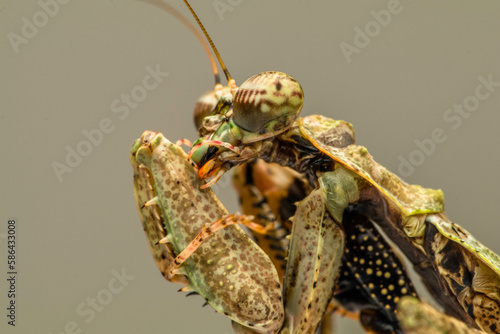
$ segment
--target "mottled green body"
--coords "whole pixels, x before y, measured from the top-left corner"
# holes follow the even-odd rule
[[[416,266],[424,261],[431,263],[437,275],[436,283],[444,290],[435,292],[454,295],[454,302],[444,301],[444,308],[451,312],[456,308],[452,303],[459,304],[468,315],[472,317],[480,328],[491,333],[500,333],[500,258],[456,224],[450,222],[444,214],[444,201],[442,191],[427,189],[417,185],[409,185],[382,166],[376,163],[364,147],[352,145],[341,148],[335,147],[329,143],[328,132],[335,127],[335,121],[321,116],[309,116],[298,121],[301,133],[321,152],[346,168],[353,171],[369,183],[358,182],[362,200],[368,204],[362,204],[361,207],[370,207],[370,202],[379,204],[385,202],[388,208],[388,217],[378,217],[392,225],[392,231],[404,231],[411,246],[400,242],[398,244],[406,254],[420,252],[416,257],[410,258]],[[433,284],[431,274],[427,273],[424,277],[428,286]],[[379,190],[374,193],[373,188]],[[377,193],[382,195],[383,201]],[[437,228],[432,230],[431,225]]]
[[[210,189],[200,190],[203,181],[196,176],[196,171],[188,160],[186,154],[177,146],[171,143],[160,134],[145,132],[140,140],[136,141],[132,150],[131,159],[135,172],[135,190],[137,202],[144,228],[157,263],[161,263],[160,270],[164,270],[161,253],[157,251],[157,247],[163,247],[163,253],[168,253],[165,262],[169,261],[187,247],[205,224],[209,224],[228,214],[226,210]],[[207,242],[203,243],[195,252],[180,268],[181,272],[187,279],[190,289],[202,295],[214,309],[247,326],[255,327],[258,332],[271,333],[280,328],[283,315],[280,286],[276,271],[268,257],[237,225],[233,225],[213,234]],[[154,238],[167,236],[170,243],[166,245],[154,245],[160,240]],[[156,206],[143,207],[144,203],[156,197]],[[142,210],[156,210],[151,214],[144,214]],[[154,215],[155,221],[150,220]],[[170,248],[172,254],[168,254]]]
[[[443,214],[444,202],[442,191],[407,184],[385,168],[374,161],[366,148],[350,143],[343,145],[351,135],[353,129],[344,122],[332,120],[325,117],[315,115],[299,119],[286,131],[278,135],[272,140],[263,138],[261,142],[246,143],[235,141],[230,141],[237,149],[227,150],[224,146],[216,144],[210,156],[210,165],[199,165],[204,171],[202,177],[213,175],[212,170],[224,171],[255,157],[287,166],[307,175],[310,181],[317,184],[322,179],[317,172],[344,169],[355,173],[356,187],[360,194],[355,207],[362,213],[370,216],[401,249],[415,266],[417,271],[436,298],[448,312],[472,325],[476,323],[479,327],[491,333],[500,333],[499,258],[467,233],[460,237],[460,233],[449,233],[451,224]],[[346,190],[350,185],[339,182],[327,196],[332,217],[340,223],[345,209],[350,200],[339,193]],[[201,146],[205,139],[200,139]]]
[[[500,257],[473,237],[470,233],[463,228],[438,215],[433,215],[427,220],[434,225],[435,225],[439,232],[447,238],[461,245],[487,265],[496,275],[500,276]]]
[[[376,333],[391,330],[399,331],[395,314],[398,302],[404,296],[416,296],[416,293],[401,261],[390,245],[378,231],[368,217],[351,210],[343,215],[341,228],[345,231],[345,247],[339,279],[335,291],[329,291],[326,284],[318,284],[319,291],[323,291],[325,296],[334,293],[330,307],[359,321],[366,329]],[[308,202],[319,197],[319,189],[310,198],[304,199],[312,190],[305,183],[302,175],[288,168],[266,163],[259,158],[239,166],[233,170],[233,182],[238,192],[241,205],[244,213],[253,215],[265,224],[274,221],[280,227],[270,231],[264,236],[257,233],[252,233],[259,245],[270,257],[280,273],[287,254],[288,245],[284,236],[290,232],[287,219],[295,215],[294,223],[305,210],[296,213],[296,207],[301,201]],[[307,260],[312,258],[305,256],[308,252],[306,239],[314,240],[312,236],[306,237],[322,218],[317,218],[325,213],[325,206],[321,205],[305,212],[309,217],[300,221],[306,226],[297,226],[297,231],[303,231],[296,237],[292,236],[293,248],[298,250],[290,255],[296,259],[302,257],[306,260],[295,265],[289,262],[291,269],[288,273],[289,277],[298,276],[298,273],[305,273],[297,281],[307,281],[306,277],[312,273],[308,268],[314,266]],[[300,304],[287,297],[287,308],[298,309]],[[307,293],[300,296],[296,293],[295,298],[306,300]],[[322,227],[317,227],[314,231],[316,239]],[[304,314],[309,319],[311,312],[304,310]],[[334,143],[340,147],[346,140]],[[314,314],[322,314],[315,309]],[[326,330],[323,322],[321,330]],[[305,247],[297,246],[304,242]],[[338,121],[342,127],[345,123]]]
[[[195,120],[201,136],[194,144],[189,155],[199,170],[194,169],[177,148],[159,135],[147,132],[133,150],[136,196],[139,206],[157,204],[161,210],[140,213],[155,258],[161,271],[167,263],[177,263],[181,251],[190,247],[197,250],[182,264],[180,273],[164,273],[167,279],[182,281],[187,277],[190,288],[200,293],[217,310],[235,320],[234,328],[237,333],[314,333],[327,309],[339,276],[345,243],[343,220],[347,212],[353,212],[350,222],[359,225],[375,223],[403,251],[436,299],[448,313],[490,333],[500,333],[500,262],[498,257],[457,225],[450,222],[444,214],[444,199],[441,191],[408,184],[376,162],[364,146],[354,145],[354,134],[351,124],[316,115],[296,119],[302,108],[303,90],[295,79],[281,72],[264,72],[245,81],[238,89],[232,81],[226,88],[219,85],[197,105]],[[197,236],[199,231],[228,214],[215,197],[200,190],[214,184],[227,170],[255,158],[293,168],[316,188],[297,204],[284,280],[284,315],[277,274],[269,258],[234,225],[206,239]],[[360,248],[377,246],[377,233],[366,234],[350,229],[350,236],[368,238],[350,246],[349,250],[359,252],[352,260],[372,261],[366,266],[355,266],[346,262],[344,268],[358,281],[354,286],[361,294],[347,294],[342,304],[349,305],[348,297],[366,295],[352,308],[360,313],[360,320],[365,328],[374,333],[401,332],[394,317],[396,300],[411,293],[411,283],[405,282],[400,263],[394,259],[382,264],[384,255],[391,256],[392,252],[368,252],[365,257]],[[369,287],[369,276],[374,272],[388,278],[376,287]],[[151,238],[166,236],[169,243],[166,248],[156,249]],[[397,283],[402,287],[392,295],[387,292],[396,286],[391,279],[392,275],[402,277]],[[144,165],[150,173],[142,173],[138,164]],[[196,175],[202,179],[213,178],[206,184],[197,180]],[[396,265],[389,271],[388,264]]]
[[[282,72],[263,72],[248,79],[238,88],[212,45],[229,82],[227,87],[220,86],[215,63],[216,88],[200,100],[195,111],[195,120],[200,136],[191,149],[190,156],[199,169],[195,170],[181,150],[158,134],[147,131],[134,145],[131,158],[134,171],[134,188],[142,222],[158,267],[167,279],[188,284],[190,289],[197,291],[217,310],[235,320],[233,327],[237,333],[315,333],[334,291],[342,305],[360,313],[359,320],[370,333],[402,333],[395,316],[398,311],[402,327],[410,333],[463,333],[476,332],[466,327],[475,325],[491,333],[500,333],[500,258],[444,215],[444,199],[441,191],[408,184],[374,161],[365,147],[354,145],[354,134],[351,124],[318,116],[310,116],[296,120],[302,108],[304,93],[296,80]],[[277,273],[268,257],[236,226],[232,225],[215,234],[210,228],[228,214],[210,190],[199,190],[214,184],[226,171],[257,157],[292,168],[314,188],[303,193],[294,213],[288,261],[284,275],[284,314]],[[404,302],[395,310],[399,300],[408,295],[416,296],[404,273],[403,266],[389,245],[375,229],[376,224],[406,255],[433,295],[446,311],[467,324],[459,323],[418,302]],[[265,206],[261,188],[246,187],[248,198],[259,206],[248,210],[262,215],[259,219],[263,226],[281,216],[278,209]],[[277,243],[269,243],[269,254],[283,256],[283,243],[273,250]],[[266,236],[279,242],[284,229],[277,228]],[[209,37],[190,5],[184,0],[210,41]],[[342,292],[335,289],[340,273]],[[180,266],[179,271],[171,272],[172,263]],[[203,179],[212,178],[207,184],[199,181],[197,176]],[[183,258],[185,249],[194,253]],[[279,193],[277,199],[289,198]]]
[[[406,334],[479,334],[484,333],[483,331],[472,329],[468,327],[462,322],[439,311],[429,305],[410,297],[406,297],[400,302],[398,309],[398,317],[403,328]]]
[[[302,135],[312,143],[319,151],[324,153],[346,168],[351,170],[362,177],[381,192],[388,200],[397,205],[408,215],[427,213],[440,212],[444,211],[444,197],[442,191],[432,189],[424,188],[418,185],[407,184],[394,174],[376,162],[374,160],[365,147],[357,145],[350,145],[343,147],[338,147],[335,143],[336,136],[329,136],[329,131],[335,131],[340,121],[333,120],[319,115],[312,115],[298,120],[298,124]]]

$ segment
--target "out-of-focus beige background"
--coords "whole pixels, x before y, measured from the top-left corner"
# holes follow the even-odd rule
[[[134,140],[146,129],[161,131],[170,139],[197,137],[192,123],[192,108],[199,95],[213,86],[207,58],[193,35],[175,19],[150,4],[134,1],[1,0],[0,5],[0,74],[0,130],[2,143],[0,253],[0,316],[2,333],[232,333],[229,320],[203,305],[203,299],[175,292],[181,287],[164,281],[153,262],[138,217],[133,197],[129,151]],[[468,2],[447,0],[434,3],[415,1],[195,1],[191,2],[214,40],[237,83],[261,71],[278,70],[294,76],[303,86],[306,98],[302,115],[317,113],[354,123],[358,143],[367,147],[379,163],[405,176],[406,181],[445,190],[447,214],[495,251],[499,253],[500,137],[498,133],[500,97],[500,4],[495,1]],[[17,317],[16,328],[7,325],[6,244],[7,219],[17,219],[18,254]],[[234,192],[226,179],[215,189],[230,211],[237,210]],[[346,320],[337,333],[361,333],[354,322]],[[89,154],[78,160],[66,161],[68,150],[79,150]],[[94,138],[94,144],[86,144],[85,130],[94,134],[101,127],[108,132]],[[144,77],[157,68],[161,73],[156,82]],[[168,2],[188,15],[180,0]],[[57,177],[53,165],[66,170]],[[129,107],[123,99],[132,95]],[[412,164],[402,168],[402,159]],[[358,31],[369,31],[364,39]],[[121,282],[114,277],[125,274]],[[482,81],[494,81],[487,87]]]

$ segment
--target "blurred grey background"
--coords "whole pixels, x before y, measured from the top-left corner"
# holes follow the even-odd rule
[[[160,275],[149,252],[133,198],[129,152],[133,141],[147,129],[163,132],[169,139],[196,138],[191,112],[198,96],[213,86],[209,63],[200,45],[188,29],[166,13],[144,2],[132,1],[0,0],[1,57],[0,62],[0,130],[2,141],[0,263],[6,277],[7,219],[17,219],[18,252],[17,321],[15,329],[6,324],[7,287],[5,278],[0,279],[1,333],[231,333],[230,321],[207,307],[202,309],[203,299],[175,292],[182,286],[168,283]],[[430,2],[410,1],[247,1],[241,0],[191,1],[206,26],[238,84],[254,74],[269,70],[280,70],[294,76],[303,86],[306,98],[302,115],[317,113],[354,123],[358,143],[367,147],[379,163],[404,176],[406,181],[444,190],[448,215],[496,252],[500,252],[498,213],[500,156],[498,131],[500,96],[500,3],[496,1],[451,1]],[[214,188],[230,212],[238,210],[233,190],[227,179]],[[338,333],[362,333],[354,322],[344,320]],[[100,127],[108,132],[89,145],[84,133],[95,133]],[[146,83],[151,90],[144,89],[143,78],[156,69],[164,74]],[[80,158],[66,162],[68,150],[79,150],[87,155]],[[181,1],[168,1],[188,16]],[[125,100],[127,94],[133,98],[127,107]],[[412,165],[401,166],[403,159]]]

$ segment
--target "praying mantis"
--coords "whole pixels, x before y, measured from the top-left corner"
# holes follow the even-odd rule
[[[464,319],[469,326],[495,333],[498,327],[499,258],[443,214],[443,195],[440,191],[407,184],[375,161],[366,148],[354,144],[354,131],[349,123],[317,115],[298,118],[304,99],[303,89],[295,79],[281,72],[264,72],[251,78],[238,87],[228,74],[228,87],[217,84],[214,90],[203,97],[197,111],[201,138],[194,142],[188,156],[159,133],[147,132],[134,144],[131,157],[135,173],[135,192],[140,215],[158,266],[166,279],[187,284],[189,290],[199,292],[214,308],[233,319],[235,330],[240,333],[274,333],[279,332],[314,333],[320,324],[332,297],[339,278],[343,257],[356,249],[358,261],[373,262],[370,266],[356,266],[345,262],[366,292],[376,296],[362,302],[362,306],[377,304],[363,318],[365,329],[380,333],[386,330],[398,333],[402,331],[394,314],[400,299],[407,295],[415,295],[401,265],[395,262],[394,272],[383,270],[383,257],[393,258],[391,251],[377,253],[362,247],[365,236],[381,249],[389,248],[379,238],[390,238],[409,258],[430,288],[438,286],[446,291],[443,297],[434,289],[433,294],[449,313]],[[272,223],[263,227],[254,226],[253,216],[229,215],[213,195],[201,199],[225,172],[257,158],[291,168],[310,186],[293,210],[293,221],[282,295],[279,277],[273,263],[234,224],[241,223],[265,234],[272,230]],[[387,298],[392,282],[369,289],[369,276],[373,275],[403,281],[397,295]],[[229,299],[221,298],[242,286],[252,286],[257,292],[256,296],[245,292]],[[224,255],[239,261],[230,264],[226,258],[214,260],[214,253],[220,254],[227,250]],[[191,216],[185,218],[183,210],[200,205]],[[226,273],[228,280],[221,279],[213,280],[213,272]],[[346,249],[346,238],[362,239]],[[244,274],[251,278],[240,281],[229,274]],[[360,226],[358,233],[343,226],[347,220],[351,226]],[[265,272],[266,283],[251,281]],[[185,197],[170,191],[176,187],[184,189]],[[248,262],[250,253],[258,265]],[[363,234],[367,229],[373,229],[369,236]],[[238,250],[237,243],[246,245]],[[211,178],[207,184],[200,180]],[[225,269],[211,269],[215,265]],[[380,310],[390,310],[388,315]],[[382,299],[392,302],[380,303]]]

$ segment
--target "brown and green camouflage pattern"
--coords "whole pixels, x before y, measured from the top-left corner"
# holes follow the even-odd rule
[[[165,264],[187,247],[204,225],[212,223],[218,219],[228,215],[227,211],[210,189],[203,190],[199,187],[205,182],[197,177],[195,169],[182,149],[168,141],[161,133],[146,131],[141,138],[136,141],[131,152],[131,160],[134,170],[134,188],[141,219],[154,256],[165,277]],[[180,267],[181,274],[185,275],[190,290],[195,291],[205,298],[214,309],[241,324],[254,328],[256,333],[274,333],[280,328],[284,316],[280,285],[277,273],[268,257],[238,225],[231,225],[215,233],[194,252]],[[155,198],[157,204],[152,213],[149,205],[145,208],[143,204]],[[166,236],[170,239],[167,245],[156,245],[160,238]],[[143,213],[146,208],[151,213]],[[162,254],[166,255],[164,260]]]
[[[314,146],[337,162],[364,178],[371,184],[379,189],[387,199],[396,204],[408,215],[412,215],[424,213],[432,213],[444,211],[444,197],[442,191],[422,187],[418,185],[407,184],[394,174],[376,162],[374,160],[365,147],[357,145],[350,145],[343,147],[338,147],[332,139],[336,136],[329,136],[330,132],[335,129],[341,124],[346,122],[331,119],[318,115],[313,115],[302,118],[298,121],[300,130],[304,137],[308,139]]]

